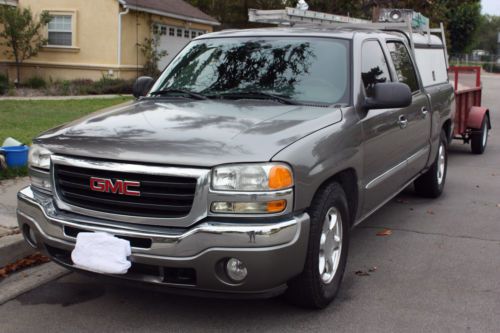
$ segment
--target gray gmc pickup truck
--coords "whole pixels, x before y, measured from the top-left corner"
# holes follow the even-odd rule
[[[27,242],[48,254],[55,262],[75,270],[85,271],[71,260],[78,233],[103,232],[131,243],[130,268],[123,274],[110,276],[160,285],[173,292],[244,297],[269,297],[284,293],[295,304],[318,308],[327,306],[338,292],[346,264],[350,230],[413,182],[417,194],[437,198],[443,191],[447,167],[447,147],[452,131],[453,89],[447,80],[424,86],[406,34],[366,29],[324,28],[269,28],[252,30],[218,32],[198,37],[182,50],[156,81],[146,77],[139,78],[134,86],[135,102],[105,110],[48,131],[34,139],[30,152],[30,173],[32,184],[18,193],[18,222]],[[439,42],[434,45],[420,45],[432,49],[444,48]]]

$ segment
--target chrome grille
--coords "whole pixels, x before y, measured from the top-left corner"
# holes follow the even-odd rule
[[[188,177],[144,174],[118,171],[86,168],[75,166],[54,164],[54,179],[59,198],[68,204],[86,209],[99,211],[112,214],[156,218],[178,218],[186,216],[190,213],[195,195],[197,183],[197,179]],[[113,181],[122,180],[140,182],[140,196],[130,196],[107,192],[97,192],[90,189],[90,180],[92,176]]]

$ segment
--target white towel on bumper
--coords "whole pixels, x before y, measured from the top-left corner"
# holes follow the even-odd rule
[[[126,258],[131,255],[130,242],[126,240],[115,237],[113,235],[103,232],[80,232],[77,236],[76,246],[72,252],[71,257],[75,266],[87,270],[100,273],[111,274],[126,274],[128,270],[131,266],[131,262]]]

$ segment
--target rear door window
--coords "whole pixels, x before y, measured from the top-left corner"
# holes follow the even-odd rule
[[[391,55],[396,71],[398,77],[398,81],[407,84],[412,92],[419,91],[419,86],[416,73],[411,59],[407,49],[405,45],[400,42],[388,42],[387,45]]]
[[[390,82],[391,80],[387,63],[383,50],[379,42],[375,40],[369,40],[364,42],[362,48],[362,79],[365,89],[367,97],[373,97],[373,87],[378,83]]]

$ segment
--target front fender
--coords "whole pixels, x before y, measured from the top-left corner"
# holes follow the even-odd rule
[[[357,125],[358,118],[354,110],[350,109],[344,113],[345,117],[342,121],[319,130],[295,142],[274,156],[272,160],[286,162],[293,166],[295,179],[295,205],[294,210],[300,211],[309,207],[315,194],[324,182],[340,172],[351,168],[356,173],[358,180],[362,178],[363,170],[362,151],[362,136],[361,127]],[[361,194],[359,181],[357,192]],[[361,197],[357,203],[361,204]]]

